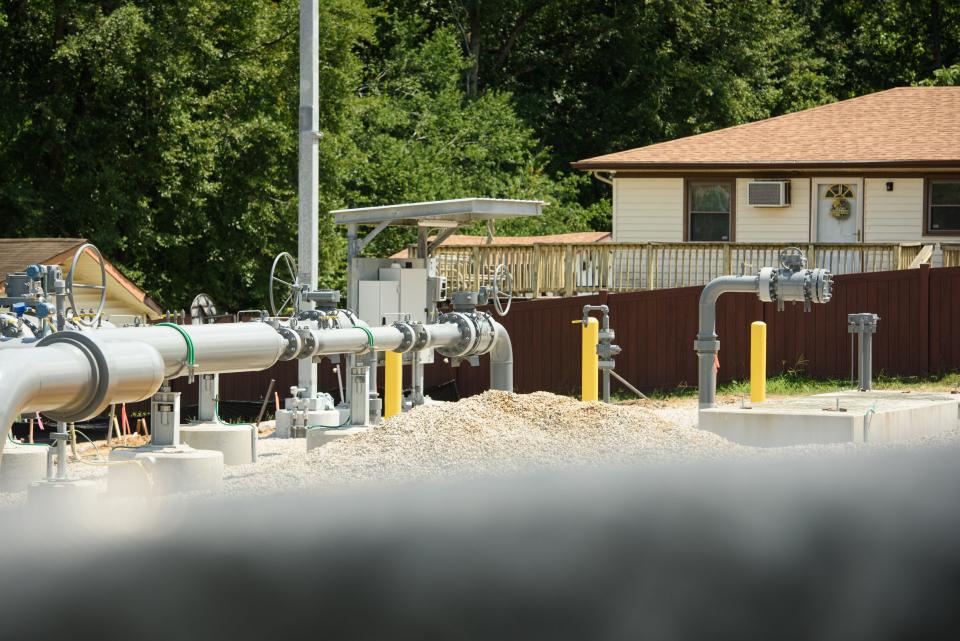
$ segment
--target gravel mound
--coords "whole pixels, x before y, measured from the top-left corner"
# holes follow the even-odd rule
[[[501,474],[524,470],[587,465],[640,459],[669,460],[724,457],[744,449],[714,434],[661,418],[653,411],[637,405],[608,405],[596,402],[584,403],[570,398],[543,392],[522,395],[498,391],[490,391],[458,402],[422,406],[388,420],[375,429],[335,441],[308,454],[308,462],[326,482],[335,483],[362,480],[396,480]]]

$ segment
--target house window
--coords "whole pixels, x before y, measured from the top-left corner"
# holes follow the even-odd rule
[[[731,241],[732,183],[724,181],[690,181],[688,185],[689,241],[722,242]]]
[[[934,234],[944,232],[956,233],[960,231],[960,179],[954,180],[930,180],[928,184],[928,211],[929,231]]]

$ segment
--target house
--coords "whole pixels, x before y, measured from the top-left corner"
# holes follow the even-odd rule
[[[76,251],[88,241],[80,238],[0,238],[0,296],[3,295],[5,278],[8,273],[22,272],[31,264],[59,265],[66,276]],[[106,277],[106,301],[102,316],[119,324],[126,324],[134,318],[154,320],[161,318],[162,310],[151,298],[104,258]],[[76,281],[85,284],[100,284],[100,271],[94,251],[86,248],[77,261]],[[77,288],[75,295],[77,306],[83,309],[93,309],[99,304],[99,290]]]
[[[618,243],[655,242],[766,243],[856,245],[918,241],[934,245],[960,238],[960,87],[905,87],[888,90],[769,119],[574,162],[573,167],[590,172],[613,186],[613,241]]]

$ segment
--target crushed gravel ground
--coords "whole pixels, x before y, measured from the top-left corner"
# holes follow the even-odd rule
[[[626,462],[697,460],[746,457],[809,456],[825,457],[864,454],[935,447],[960,448],[960,429],[897,444],[860,444],[801,446],[768,449],[745,447],[696,428],[697,415],[696,400],[669,404],[637,403],[614,405],[587,403],[549,393],[517,394],[492,391],[454,403],[436,403],[402,414],[365,433],[348,436],[306,453],[304,439],[261,438],[258,445],[259,459],[256,464],[225,467],[224,492],[230,494],[265,494],[293,490],[378,481],[398,481],[509,474],[547,468],[577,467]],[[97,479],[106,490],[106,468],[70,463],[71,477]],[[0,508],[23,503],[26,493],[0,494]]]

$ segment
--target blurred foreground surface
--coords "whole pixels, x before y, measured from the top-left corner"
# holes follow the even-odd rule
[[[3,639],[94,637],[101,639],[596,639],[903,639],[956,638],[960,584],[960,545],[957,541],[960,473],[954,452],[928,451],[849,458],[706,462],[601,471],[551,472],[525,477],[345,490],[329,495],[295,494],[187,502],[109,504],[74,517],[38,513],[28,508],[1,512],[0,589],[5,605],[0,631]]]

